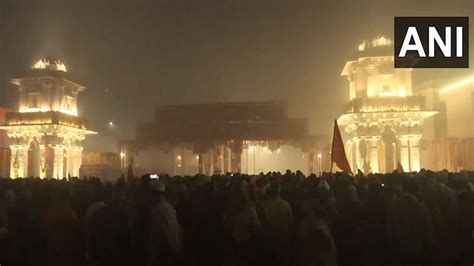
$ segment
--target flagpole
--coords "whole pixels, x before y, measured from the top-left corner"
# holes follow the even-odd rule
[[[330,158],[330,174],[332,174],[333,167],[334,163],[333,158],[334,140],[335,139],[334,132],[334,128],[333,128],[333,133],[331,145]],[[335,119],[333,126],[334,127],[336,126],[337,122],[337,119]]]

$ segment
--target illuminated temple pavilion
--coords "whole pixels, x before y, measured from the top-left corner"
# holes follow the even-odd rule
[[[425,98],[421,96],[413,96],[412,91],[412,80],[411,69],[394,69],[393,45],[390,39],[383,37],[379,37],[367,42],[362,43],[354,59],[347,62],[342,71],[341,75],[347,77],[349,84],[349,102],[345,113],[339,117],[338,122],[345,133],[347,156],[353,170],[361,169],[365,172],[390,172],[397,168],[397,162],[400,162],[405,171],[420,171],[420,143],[423,133],[423,123],[425,118],[435,115],[436,111],[425,110]]]
[[[300,170],[306,173],[318,173],[328,168],[328,150],[329,144],[323,136],[308,136],[307,120],[303,118],[287,118],[287,105],[283,102],[233,102],[231,103],[215,103],[163,106],[157,108],[154,121],[137,125],[136,140],[120,142],[120,151],[125,167],[133,154],[136,167],[146,167],[148,171],[154,171],[149,167],[156,167],[157,173],[166,173],[178,175],[183,175],[200,173],[210,175],[215,173],[238,172],[253,174],[270,171]]]
[[[46,58],[39,61],[21,78],[14,79],[10,82],[17,86],[19,91],[19,107],[18,112],[7,113],[5,124],[1,128],[6,130],[11,142],[11,156],[10,177],[14,178],[31,176],[45,178],[63,178],[69,176],[78,176],[82,158],[82,142],[88,134],[96,133],[87,129],[85,121],[78,116],[77,105],[78,94],[86,88],[71,81],[64,64],[54,58]]]

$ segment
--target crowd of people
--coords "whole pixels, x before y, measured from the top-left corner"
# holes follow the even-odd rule
[[[120,178],[115,182],[101,182],[99,178],[71,178],[63,180],[49,180],[34,178],[12,179],[0,179],[0,262],[1,266],[18,265],[22,266],[129,265],[237,266],[252,265],[286,266],[339,265],[346,266],[369,265],[472,265],[474,261],[474,172],[449,173],[422,170],[418,173],[399,173],[349,176],[341,173],[304,176],[301,172],[271,173],[256,175],[233,174],[209,176],[198,175],[186,177],[161,175],[155,179],[147,175],[134,178]]]

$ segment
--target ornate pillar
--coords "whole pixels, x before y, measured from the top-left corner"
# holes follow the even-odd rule
[[[347,159],[351,167],[351,169],[354,169],[355,165],[355,150],[354,145],[355,147],[353,140],[351,139],[352,140],[348,140],[345,144],[345,148]],[[331,163],[332,165],[332,162]]]
[[[238,152],[239,151],[233,151],[231,154],[231,168],[232,172],[236,173],[240,173],[241,171],[241,159],[242,151]]]
[[[419,171],[420,169],[420,151],[419,142],[420,144],[421,135],[415,135],[417,136],[412,136],[408,141],[409,145],[410,161],[410,171]]]
[[[419,145],[421,137],[421,135],[403,135],[398,137],[400,145],[399,144],[400,156],[400,162],[404,170],[409,172],[416,171],[420,171],[420,149]]]
[[[214,156],[214,148],[210,148],[206,155],[206,161],[205,166],[206,164],[205,170],[205,174],[208,175],[212,175],[214,170],[213,160]]]
[[[64,162],[63,167],[64,171],[64,175],[68,177],[73,175],[71,173],[72,155],[73,151],[72,150],[70,147],[64,149]]]
[[[241,171],[241,165],[242,155],[243,145],[242,141],[233,141],[231,147],[231,163],[230,161],[231,167],[231,172],[236,173],[240,173]]]
[[[387,127],[386,127],[382,133],[382,138],[384,145],[385,159],[384,157],[385,163],[385,167],[384,171],[387,172],[391,172],[396,169],[398,157],[398,153],[397,152],[398,148],[399,136],[397,136],[393,130]]]
[[[213,149],[214,152],[213,153],[212,160],[213,170],[212,174],[215,174],[222,173],[222,168],[221,160],[222,156],[221,151],[221,146],[217,146],[219,147]]]
[[[47,166],[47,149],[45,145],[44,144],[40,144],[40,174],[40,178],[46,178],[46,176],[47,170],[46,172]]]
[[[204,174],[204,155],[203,153],[199,153],[198,156],[198,173],[200,174]]]
[[[13,178],[23,177],[27,177],[28,155],[28,149],[27,145],[10,145],[11,155],[10,177]]]
[[[75,169],[76,175],[78,178],[80,174],[80,169],[82,165],[82,159],[83,147],[78,147],[77,155],[76,160],[76,161],[77,164]]]
[[[53,167],[52,171],[53,175],[52,177],[56,179],[60,179],[64,178],[64,147],[60,145],[56,145],[54,146],[53,147]]]
[[[397,137],[399,140],[400,161],[400,163],[405,171],[411,171],[411,165],[409,143],[409,138],[406,136],[402,135]]]
[[[226,166],[225,172],[232,172],[232,151],[230,147],[226,146],[225,148],[226,152],[225,162]]]
[[[218,159],[219,161],[219,166],[221,170],[221,173],[224,174],[227,170],[226,164],[227,160],[227,150],[225,146],[226,145],[219,145],[220,155]]]
[[[73,177],[79,177],[79,173],[80,167],[82,163],[82,147],[76,147],[78,146],[74,147],[70,147],[67,151],[67,168],[66,166],[67,172],[63,174],[68,175],[69,175]]]
[[[353,168],[352,168],[354,172],[357,172],[358,169],[362,169],[363,167],[363,161],[361,155],[361,139],[358,139],[358,138],[354,140],[355,148],[355,164]]]
[[[369,163],[371,170],[372,173],[378,173],[379,171],[379,152],[378,154],[379,149],[378,145],[379,139],[379,137],[373,137],[368,140],[369,148]]]
[[[315,153],[313,150],[308,152],[308,172],[309,174],[316,173],[315,164]]]

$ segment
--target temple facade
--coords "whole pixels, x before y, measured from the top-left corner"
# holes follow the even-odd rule
[[[382,173],[394,171],[399,161],[405,171],[420,171],[420,143],[423,133],[423,123],[426,118],[434,115],[438,112],[426,110],[424,97],[412,95],[412,80],[411,69],[394,69],[393,45],[392,41],[385,37],[378,37],[370,41],[360,44],[358,51],[353,60],[348,61],[343,68],[341,75],[348,78],[349,86],[349,101],[345,113],[339,117],[338,122],[345,133],[347,156],[352,168],[355,172],[359,169],[365,172]]]
[[[473,72],[465,72],[459,77],[450,74],[450,79],[434,77],[430,79],[430,84],[424,84],[418,89],[418,93],[425,96],[427,100],[427,106],[440,112],[439,114],[425,124],[425,135],[423,143],[422,158],[422,167],[439,171],[445,169],[451,171],[470,170],[474,170],[474,128],[473,124],[467,121],[473,121],[474,117],[474,75],[468,75]]]
[[[87,129],[85,121],[78,116],[77,105],[78,94],[86,88],[71,81],[65,65],[58,60],[51,58],[45,58],[34,64],[24,77],[15,79],[10,82],[18,87],[19,95],[19,107],[17,112],[8,113],[4,124],[1,128],[6,130],[10,141],[11,158],[10,171],[10,178],[29,177],[54,178],[58,179],[70,176],[78,176],[82,158],[82,142],[88,134],[96,133]]]
[[[233,102],[229,103],[212,103],[166,106],[161,106],[156,109],[155,121],[138,125],[136,133],[136,139],[120,141],[119,146],[122,163],[122,167],[127,167],[133,155],[136,172],[142,167],[145,172],[167,173],[175,175],[190,175],[198,173],[208,175],[240,172],[250,174],[257,174],[261,172],[276,171],[284,172],[288,169],[295,171],[300,170],[306,174],[315,173],[320,173],[329,169],[329,140],[323,136],[312,136],[308,134],[307,120],[303,118],[288,118],[287,113],[287,105],[283,102]]]

